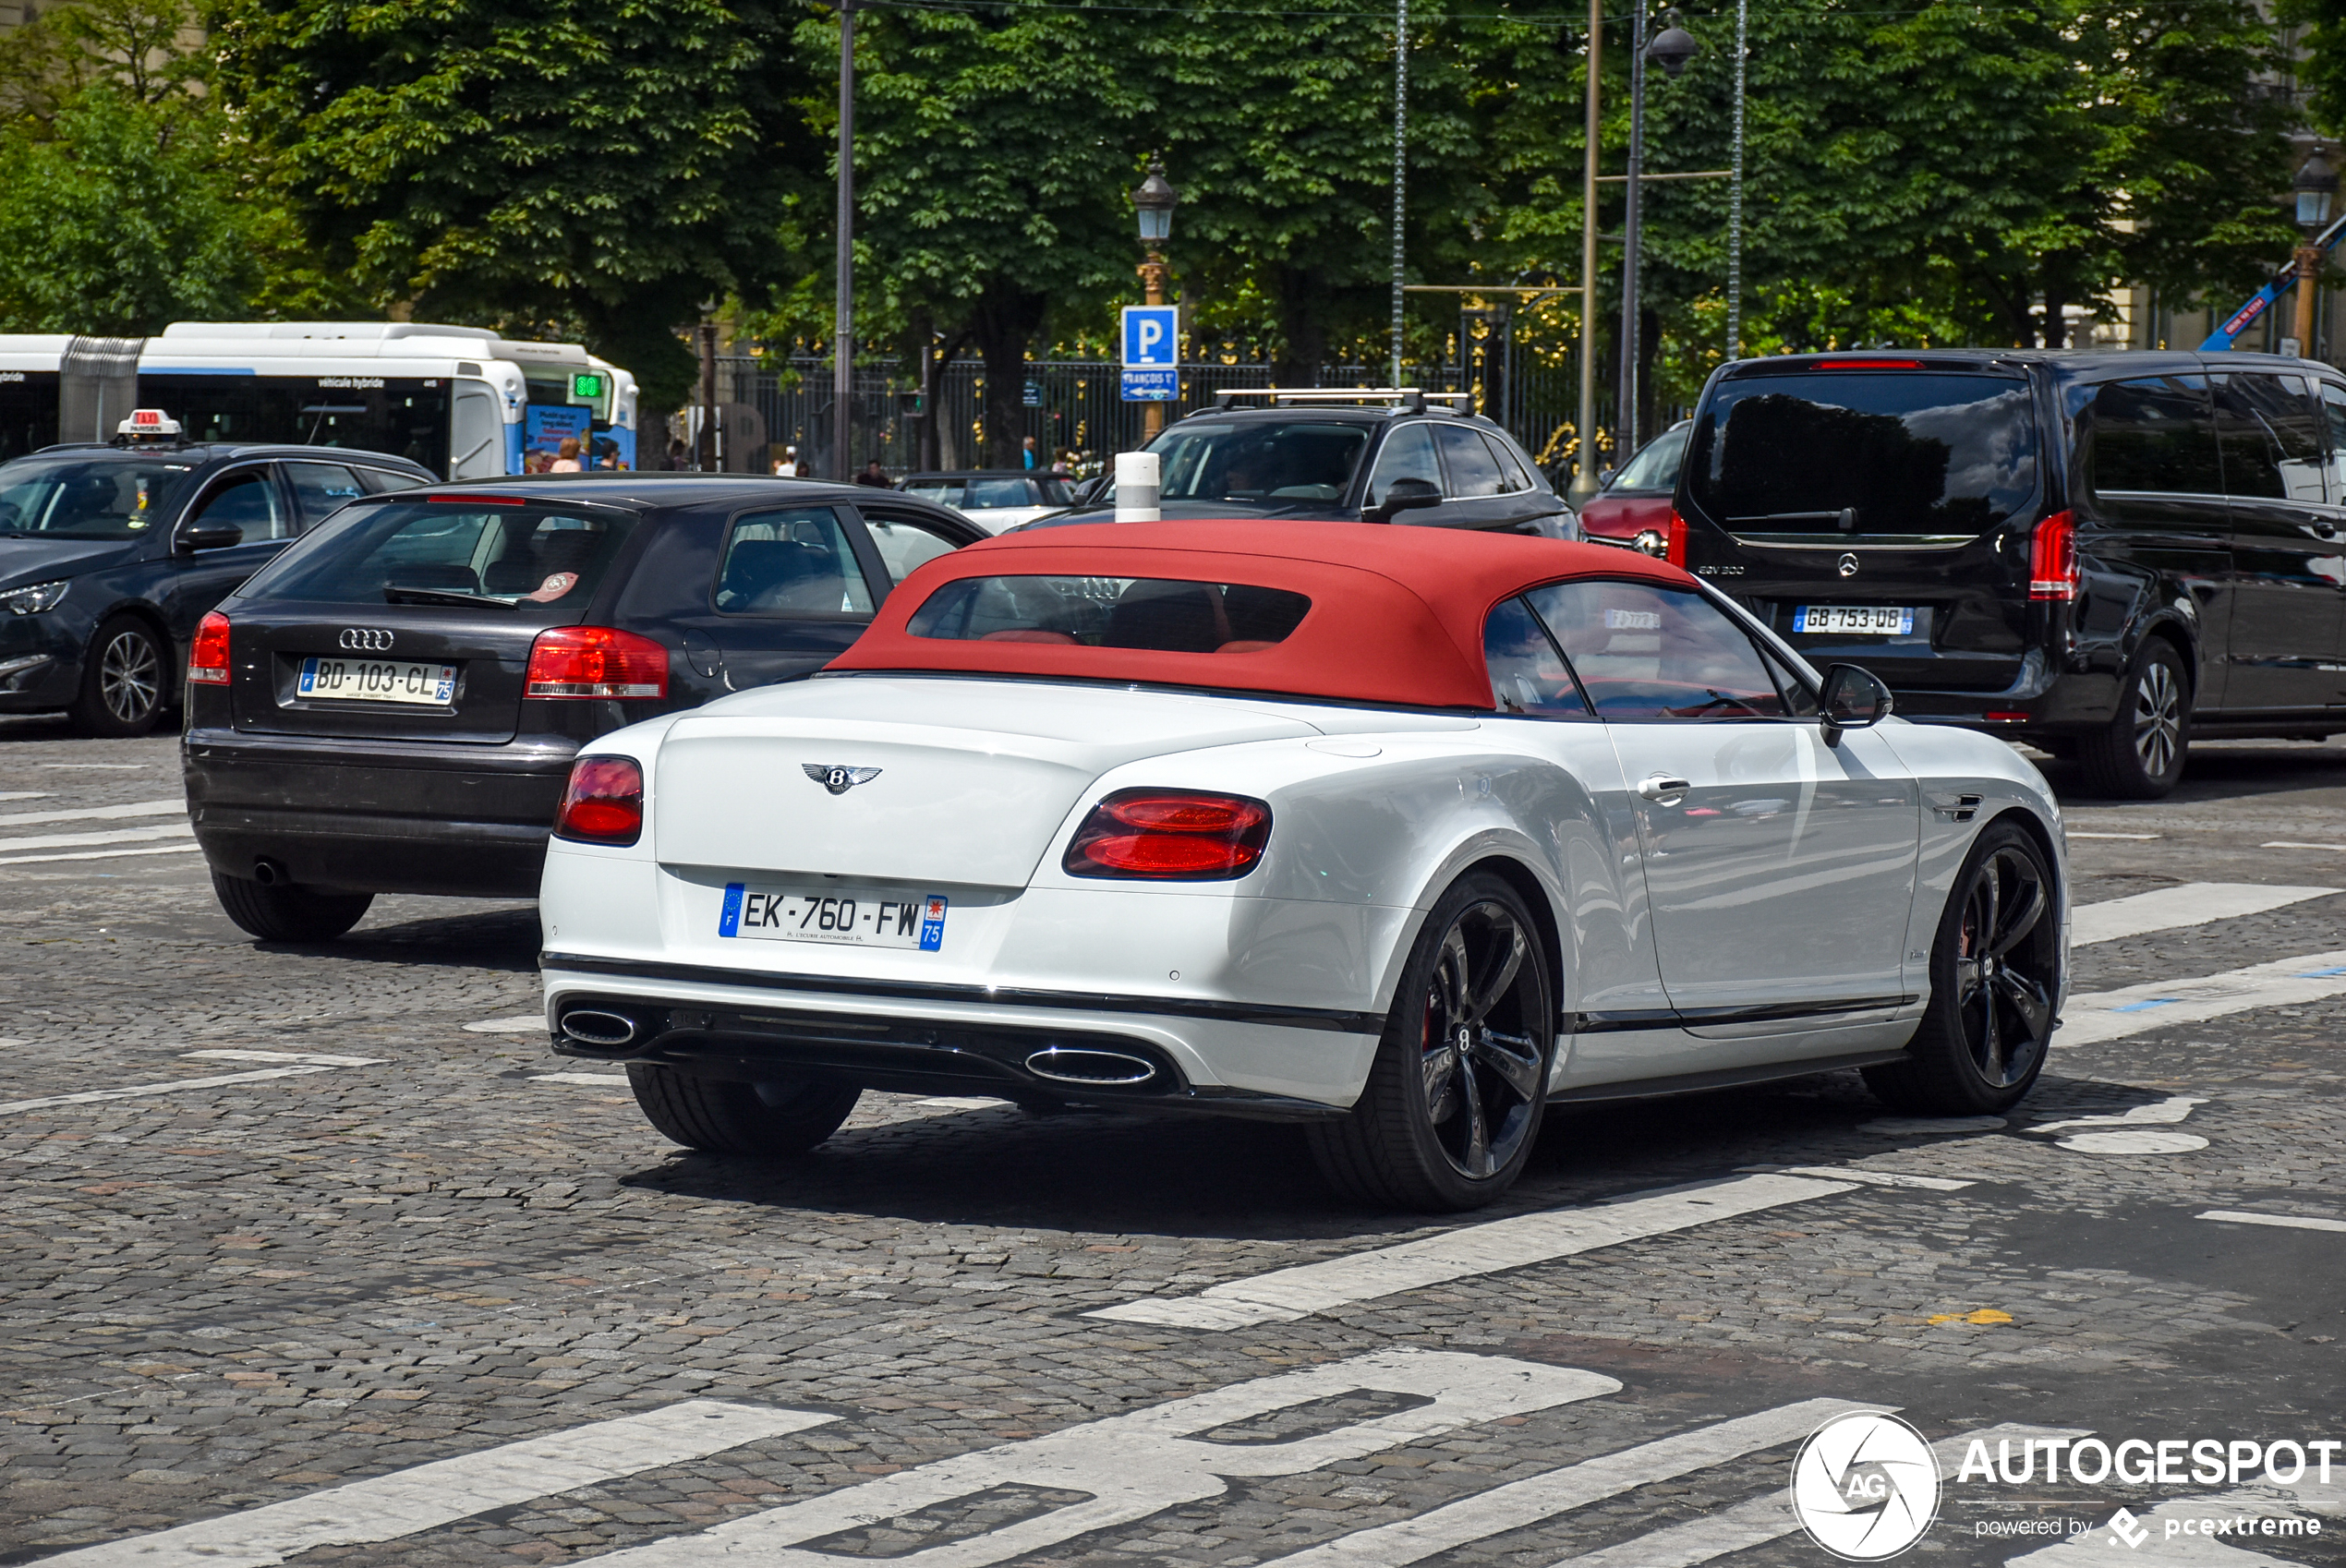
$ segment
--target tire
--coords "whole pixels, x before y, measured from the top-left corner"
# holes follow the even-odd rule
[[[335,893],[295,886],[265,886],[256,881],[226,875],[216,871],[211,874],[217,899],[231,921],[252,936],[270,942],[317,943],[333,940],[352,929],[367,912],[375,895],[365,893]]]
[[[2086,788],[2094,794],[2116,799],[2152,800],[2166,797],[2180,779],[2185,764],[2191,724],[2191,688],[2183,655],[2165,638],[2148,639],[2122,682],[2116,712],[2108,728],[2081,736],[2076,753]]]
[[[1867,1085],[1884,1104],[1911,1115],[1952,1116],[2000,1114],[2024,1099],[2044,1066],[2060,984],[2059,918],[2054,880],[2035,838],[2010,821],[1999,821],[1981,832],[1958,875],[1935,937],[1929,966],[1931,999],[1903,1062],[1864,1069]]]
[[[171,685],[165,651],[152,626],[134,615],[114,615],[100,626],[85,657],[79,691],[69,709],[70,721],[80,733],[99,738],[125,738],[147,734],[168,705]]]
[[[629,1064],[626,1070],[638,1106],[654,1128],[678,1144],[713,1154],[780,1157],[802,1153],[825,1140],[843,1123],[860,1099],[861,1087],[804,1080],[756,1084],[695,1077],[660,1065]]]
[[[1346,1198],[1369,1205],[1436,1212],[1472,1209],[1494,1200],[1512,1187],[1528,1161],[1543,1116],[1554,1032],[1549,963],[1530,910],[1513,887],[1495,875],[1478,874],[1460,879],[1434,904],[1409,959],[1363,1093],[1343,1118],[1308,1126],[1312,1152],[1327,1180]]]

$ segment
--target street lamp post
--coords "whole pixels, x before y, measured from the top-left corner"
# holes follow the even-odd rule
[[[1179,197],[1165,177],[1163,163],[1152,158],[1143,183],[1132,192],[1144,259],[1138,270],[1147,306],[1166,305],[1170,271],[1162,250],[1170,236],[1173,211]],[[1164,404],[1153,401],[1143,404],[1143,440],[1153,440],[1164,428]]]
[[[1741,268],[1744,180],[1747,11],[1748,0],[1737,0],[1733,109],[1733,149],[1727,261],[1727,358],[1741,357]]]
[[[837,159],[836,283],[833,353],[833,464],[836,477],[845,479],[853,476],[851,408],[853,394],[853,237],[854,198],[853,161],[854,82],[853,70],[853,20],[856,0],[838,0],[840,30],[839,142]]]
[[[1597,291],[1599,160],[1602,150],[1600,85],[1603,0],[1590,0],[1585,103],[1584,211],[1580,313],[1578,400],[1574,476],[1566,498],[1577,513],[1598,490],[1595,462],[1595,320]]]
[[[1645,62],[1650,59],[1663,66],[1669,78],[1677,78],[1700,46],[1680,25],[1675,10],[1664,12],[1664,29],[1646,42],[1642,3],[1633,18],[1631,133],[1628,154],[1625,222],[1620,378],[1619,450],[1625,457],[1639,446],[1639,369],[1642,160],[1645,97]]]
[[[2292,182],[2296,201],[2295,216],[2308,241],[2295,248],[2294,257],[2297,271],[2296,332],[2299,356],[2309,358],[2316,355],[2316,302],[2324,252],[2310,242],[2328,222],[2340,178],[2317,144],[2297,171]]]

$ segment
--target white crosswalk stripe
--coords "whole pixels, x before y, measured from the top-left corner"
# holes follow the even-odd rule
[[[2073,945],[2081,947],[2255,914],[2341,891],[2335,887],[2188,883],[2077,907],[2072,913]]]
[[[2329,951],[2275,960],[2197,979],[2157,981],[2101,993],[2073,994],[2062,1009],[2062,1025],[2050,1042],[2055,1049],[2098,1043],[2175,1025],[2200,1022],[2255,1008],[2320,1001],[2346,993],[2346,951]]]
[[[0,829],[9,829],[18,826],[72,820],[106,820],[170,815],[186,815],[188,808],[184,798],[175,798],[103,806],[45,809],[38,811],[0,814]]]
[[[193,838],[193,828],[186,823],[180,822],[160,826],[75,833],[0,838],[0,857],[25,850],[74,848]]]
[[[286,1065],[241,1072],[59,1094],[0,1103],[0,1116],[61,1106],[100,1103],[192,1090],[269,1080],[331,1071],[339,1067],[381,1065],[381,1059],[347,1056],[302,1055],[295,1056],[273,1053],[207,1050],[181,1054],[193,1059],[283,1060]]]

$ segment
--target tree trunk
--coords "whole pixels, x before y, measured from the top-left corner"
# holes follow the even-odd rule
[[[983,467],[1016,469],[1022,466],[1023,392],[1027,347],[1043,320],[1048,299],[1044,295],[1023,292],[1010,279],[996,278],[979,300],[971,319],[971,335],[979,348],[985,368]]]
[[[2043,345],[2050,350],[2067,347],[2067,325],[2065,317],[2066,293],[2064,284],[2048,282],[2044,297],[2044,325],[2042,336]]]
[[[1274,371],[1275,383],[1282,386],[1318,387],[1327,357],[1326,309],[1328,287],[1324,271],[1315,269],[1281,266],[1276,270],[1282,345]]]

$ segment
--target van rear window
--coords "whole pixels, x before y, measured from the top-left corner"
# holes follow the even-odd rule
[[[1212,654],[1253,652],[1284,642],[1311,607],[1310,597],[1295,592],[1254,585],[1160,579],[1007,575],[960,579],[941,587],[913,614],[906,628],[912,636],[947,640],[1006,642]]]
[[[518,611],[536,619],[574,619],[584,610],[636,520],[627,513],[487,501],[403,501],[347,509],[333,523],[305,538],[241,591],[243,598],[368,604],[404,603]]]
[[[1735,534],[1755,536],[1876,535],[1974,537],[2026,507],[2036,493],[2038,440],[2030,388],[2024,380],[1963,373],[1829,371],[1736,378],[1717,384],[1695,424],[1686,473],[1689,497],[1702,513]]]

